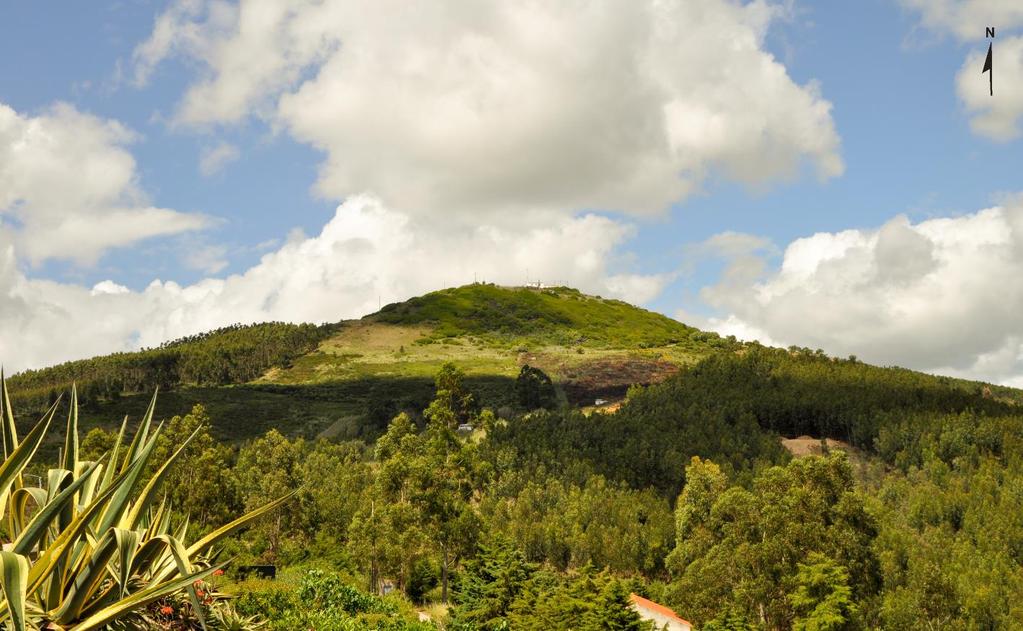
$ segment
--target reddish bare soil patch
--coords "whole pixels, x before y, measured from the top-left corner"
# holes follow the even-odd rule
[[[783,438],[781,442],[784,447],[795,457],[801,457],[822,454],[821,439],[803,435],[795,438]],[[853,448],[846,442],[832,439],[826,439],[828,449],[839,449],[851,453]]]
[[[570,366],[563,367],[560,372],[560,383],[570,403],[575,404],[593,405],[596,399],[614,400],[622,398],[631,385],[647,385],[661,382],[678,372],[679,367],[672,363],[660,360],[639,358],[605,358]]]

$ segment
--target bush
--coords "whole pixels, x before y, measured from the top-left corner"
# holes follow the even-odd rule
[[[301,578],[297,587],[290,587],[285,583],[262,582],[259,586],[247,583],[236,605],[238,613],[245,616],[255,616],[269,621],[269,631],[293,631],[297,629],[314,629],[321,631],[423,631],[436,629],[432,624],[418,622],[409,603],[398,598],[380,597],[366,593],[344,582],[340,575],[315,569],[306,572]]]
[[[407,587],[405,591],[410,599],[418,603],[422,603],[426,594],[432,589],[438,585],[440,576],[440,570],[436,562],[428,558],[423,558],[416,561],[412,566]]]

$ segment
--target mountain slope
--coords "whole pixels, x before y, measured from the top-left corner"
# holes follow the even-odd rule
[[[154,388],[161,388],[161,415],[185,414],[195,402],[207,406],[220,439],[239,441],[276,427],[286,434],[343,438],[372,438],[398,410],[422,410],[433,394],[433,378],[443,364],[450,361],[466,373],[469,386],[485,406],[513,411],[517,406],[514,379],[524,363],[542,369],[553,378],[562,402],[577,406],[592,406],[596,399],[618,400],[632,384],[654,384],[710,356],[738,357],[760,347],[720,337],[620,301],[586,295],[569,288],[513,288],[476,284],[434,292],[388,306],[361,319],[317,326],[276,323],[229,327],[134,353],[119,353],[19,374],[8,380],[12,395],[25,423],[74,380],[90,418],[112,427],[126,415],[141,415]],[[942,388],[980,390],[976,383],[920,375],[923,382]],[[866,366],[874,388],[879,388],[896,373]],[[1019,400],[1018,390],[988,387],[993,396]]]
[[[739,349],[741,345],[623,302],[585,295],[571,288],[509,288],[490,285],[471,285],[439,291],[388,306],[358,321],[345,322],[313,352],[296,359],[290,367],[270,371],[260,381],[264,383],[300,384],[373,377],[432,377],[444,362],[453,362],[472,377],[486,375],[514,377],[524,363],[542,368],[567,389],[573,402],[624,391],[630,384],[656,382],[677,369],[721,349]]]
[[[363,320],[398,325],[428,325],[433,327],[431,339],[468,336],[479,336],[495,344],[520,341],[527,343],[622,348],[676,344],[686,341],[698,330],[662,315],[644,310],[624,302],[586,295],[574,289],[559,287],[538,289],[523,287],[512,288],[479,284],[438,291],[400,303],[390,304]]]
[[[240,440],[276,426],[290,434],[354,437],[374,433],[396,409],[416,409],[432,395],[432,378],[445,362],[452,362],[467,373],[482,402],[493,407],[515,407],[514,378],[525,362],[548,370],[573,404],[623,394],[630,384],[655,382],[717,350],[741,348],[735,343],[623,302],[590,296],[568,288],[512,288],[478,284],[439,291],[391,305],[361,319],[317,326],[274,323],[228,327],[133,353],[118,353],[25,372],[9,378],[10,389],[25,423],[74,381],[91,416],[113,426],[125,414],[140,415],[153,389],[161,388],[161,410],[166,414],[185,413],[194,401],[208,406],[222,439]]]

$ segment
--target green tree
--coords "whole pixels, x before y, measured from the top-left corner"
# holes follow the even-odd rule
[[[567,576],[544,572],[537,572],[521,591],[509,611],[507,628],[526,631],[545,631],[549,629],[572,629],[580,631],[651,631],[652,625],[643,622],[632,608],[628,590],[622,582],[605,572],[596,573],[589,565]]]
[[[467,390],[464,384],[464,374],[453,363],[444,363],[435,380],[436,393],[433,401],[424,413],[427,418],[441,420],[453,428],[460,424],[472,420],[478,413],[478,406],[473,394]]]
[[[852,591],[848,584],[849,576],[845,568],[823,554],[814,552],[808,555],[806,563],[800,563],[795,577],[796,588],[788,597],[796,616],[793,626],[793,631],[843,631],[853,628],[853,620],[857,607],[852,599]]]
[[[351,530],[354,549],[370,554],[369,565],[372,586],[382,569],[398,571],[400,585],[405,586],[413,565],[427,545],[439,558],[443,601],[447,600],[450,573],[464,555],[474,550],[481,525],[479,515],[472,501],[474,470],[477,461],[474,445],[459,439],[452,428],[459,418],[450,405],[458,399],[448,396],[458,389],[456,372],[444,371],[437,385],[454,389],[438,388],[438,396],[427,409],[428,426],[421,434],[407,415],[401,414],[394,419],[377,445],[376,454],[379,464],[375,481],[358,514],[358,527]],[[406,539],[398,566],[387,564],[387,542],[379,540],[380,531],[399,533]],[[373,524],[387,524],[380,530],[373,530]]]
[[[651,631],[651,624],[645,623],[631,605],[630,593],[623,581],[612,579],[607,581],[600,593],[592,610],[588,615],[586,626],[595,631]]]
[[[477,510],[471,501],[473,493],[472,480],[476,457],[473,445],[458,438],[443,418],[433,417],[422,437],[425,447],[416,469],[423,474],[415,501],[422,512],[424,525],[440,554],[442,601],[447,603],[450,571],[458,564],[461,557],[475,549],[481,524]]]
[[[168,421],[156,444],[153,455],[154,467],[168,460],[179,447],[189,441],[179,458],[180,465],[171,471],[163,485],[173,505],[188,508],[191,521],[204,530],[225,523],[241,508],[241,501],[237,494],[231,467],[233,456],[231,448],[216,441],[210,432],[211,420],[203,405],[195,405],[188,415],[174,417]],[[271,496],[263,495],[264,501]]]
[[[309,524],[314,526],[318,533],[340,542],[346,538],[349,526],[360,505],[360,498],[373,482],[370,466],[365,460],[363,443],[353,442],[336,444],[321,439],[310,444],[303,460],[297,464],[295,472],[303,490],[301,498]]]
[[[235,474],[237,489],[246,508],[264,503],[266,498],[278,497],[300,488],[301,480],[299,466],[305,455],[305,442],[301,439],[290,440],[274,429],[269,431],[265,435],[242,446],[239,452]],[[267,560],[277,561],[282,551],[282,545],[290,534],[303,532],[304,514],[300,505],[294,503],[261,521],[254,530],[263,536],[265,543],[264,555]]]
[[[347,546],[366,573],[370,592],[379,594],[382,578],[395,578],[399,589],[405,589],[415,564],[423,555],[427,547],[427,539],[422,529],[420,516],[412,504],[401,496],[385,495],[381,487],[375,484],[362,497],[360,507],[349,524]]]
[[[871,545],[877,534],[877,526],[854,487],[851,469],[844,452],[836,451],[826,457],[810,457],[794,460],[785,467],[771,467],[756,477],[750,490],[735,486],[718,495],[708,513],[699,506],[706,506],[704,489],[721,486],[713,470],[700,464],[694,471],[695,491],[680,497],[679,535],[676,549],[667,562],[674,578],[666,593],[670,604],[699,623],[714,619],[722,612],[733,610],[743,618],[768,628],[789,628],[798,616],[790,596],[799,589],[800,563],[815,565],[813,553],[825,555],[847,571],[852,604],[876,597],[880,588],[879,566]]]
[[[486,542],[481,543],[476,557],[467,563],[456,584],[454,601],[456,605],[453,611],[453,620],[460,625],[473,626],[481,631],[496,631],[508,628],[507,615],[512,604],[522,591],[536,570],[536,566],[526,561],[524,554],[508,539],[499,535]]]
[[[556,405],[557,399],[555,389],[551,378],[541,370],[530,366],[527,364],[522,366],[516,381],[515,387],[519,405],[526,410],[534,410],[540,408],[550,409]]]
[[[84,461],[98,461],[102,456],[110,453],[116,443],[118,434],[96,426],[85,435],[80,444],[80,459]]]

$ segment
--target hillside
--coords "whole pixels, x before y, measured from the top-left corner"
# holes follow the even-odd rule
[[[619,348],[665,346],[686,343],[698,330],[659,314],[650,312],[621,301],[585,295],[575,289],[560,287],[538,289],[500,287],[483,283],[438,291],[400,303],[388,304],[377,313],[365,317],[364,321],[408,326],[425,325],[432,327],[430,340],[439,340],[456,337],[477,336],[496,345],[521,344]]]
[[[514,379],[523,364],[538,366],[554,378],[563,401],[575,404],[591,403],[597,398],[620,398],[631,384],[658,382],[715,351],[741,348],[736,343],[620,301],[589,296],[568,288],[512,288],[478,284],[442,290],[385,307],[361,319],[322,325],[271,323],[228,327],[132,353],[118,353],[20,373],[8,379],[12,395],[21,410],[38,412],[73,381],[78,383],[80,399],[94,417],[113,427],[125,415],[141,415],[154,388],[161,388],[161,409],[167,414],[184,413],[197,401],[209,408],[221,439],[240,440],[276,427],[291,435],[353,437],[377,433],[396,410],[418,408],[432,396],[432,379],[442,364],[452,362],[467,374],[468,382],[487,406],[515,408]]]
[[[617,300],[589,296],[569,288],[512,288],[478,284],[438,291],[387,306],[358,320],[322,325],[272,323],[228,327],[133,353],[119,353],[18,374],[8,379],[12,396],[25,424],[74,380],[90,418],[112,428],[126,415],[141,416],[154,389],[161,388],[161,413],[169,415],[186,413],[195,402],[205,405],[213,418],[215,434],[223,440],[240,441],[276,428],[291,436],[372,439],[394,414],[402,410],[421,410],[433,395],[433,379],[444,363],[452,363],[465,373],[467,384],[482,404],[511,414],[519,407],[513,381],[525,363],[541,369],[553,378],[559,400],[574,407],[592,407],[596,400],[619,401],[631,385],[658,383],[709,356],[742,354],[759,347],[723,338]],[[979,384],[857,364],[851,378],[879,389],[909,373],[917,383],[950,391],[979,392]],[[986,387],[1001,399],[1019,399],[1016,390]]]
[[[321,326],[272,324],[232,327],[135,353],[112,355],[19,375],[11,383],[22,424],[33,418],[21,404],[70,375],[81,381],[86,404],[79,422],[89,432],[80,445],[87,461],[110,451],[122,415],[141,416],[150,394],[126,389],[159,383],[158,418],[186,413],[198,402],[207,408],[169,421],[153,459],[161,463],[200,427],[177,477],[165,481],[174,506],[187,506],[201,528],[215,527],[243,509],[298,489],[298,497],[227,550],[242,565],[272,563],[281,569],[281,581],[253,581],[229,570],[228,584],[243,614],[293,622],[303,612],[334,608],[307,598],[316,581],[363,586],[376,593],[381,578],[397,577],[397,590],[460,629],[488,629],[470,625],[499,584],[509,595],[484,606],[515,622],[506,628],[549,629],[550,611],[606,597],[624,607],[630,590],[670,606],[705,628],[753,628],[768,614],[770,628],[785,629],[805,611],[791,598],[818,574],[829,576],[859,628],[913,629],[987,620],[986,628],[1013,628],[1023,583],[1020,490],[1022,486],[1020,391],[846,359],[803,348],[780,349],[719,338],[635,307],[562,288],[543,290],[471,286],[436,292],[385,308],[360,320]],[[543,384],[544,397],[521,397],[517,375],[525,363],[545,369],[553,383],[528,370],[522,383]],[[64,444],[55,431],[41,449],[50,460]],[[613,398],[615,405],[592,410],[596,396]],[[454,607],[434,609],[451,589]],[[536,611],[542,622],[516,624]],[[750,596],[736,596],[735,584],[748,586]]]
[[[655,382],[674,372],[678,366],[690,364],[717,350],[742,346],[620,301],[588,296],[570,288],[507,288],[490,285],[472,285],[435,292],[383,307],[378,313],[340,324],[336,333],[322,342],[316,350],[297,359],[288,367],[269,371],[259,382],[295,385],[364,378],[431,378],[444,362],[453,362],[471,377],[493,376],[514,377],[523,363],[542,368],[579,401],[603,395],[622,394],[629,384]]]

